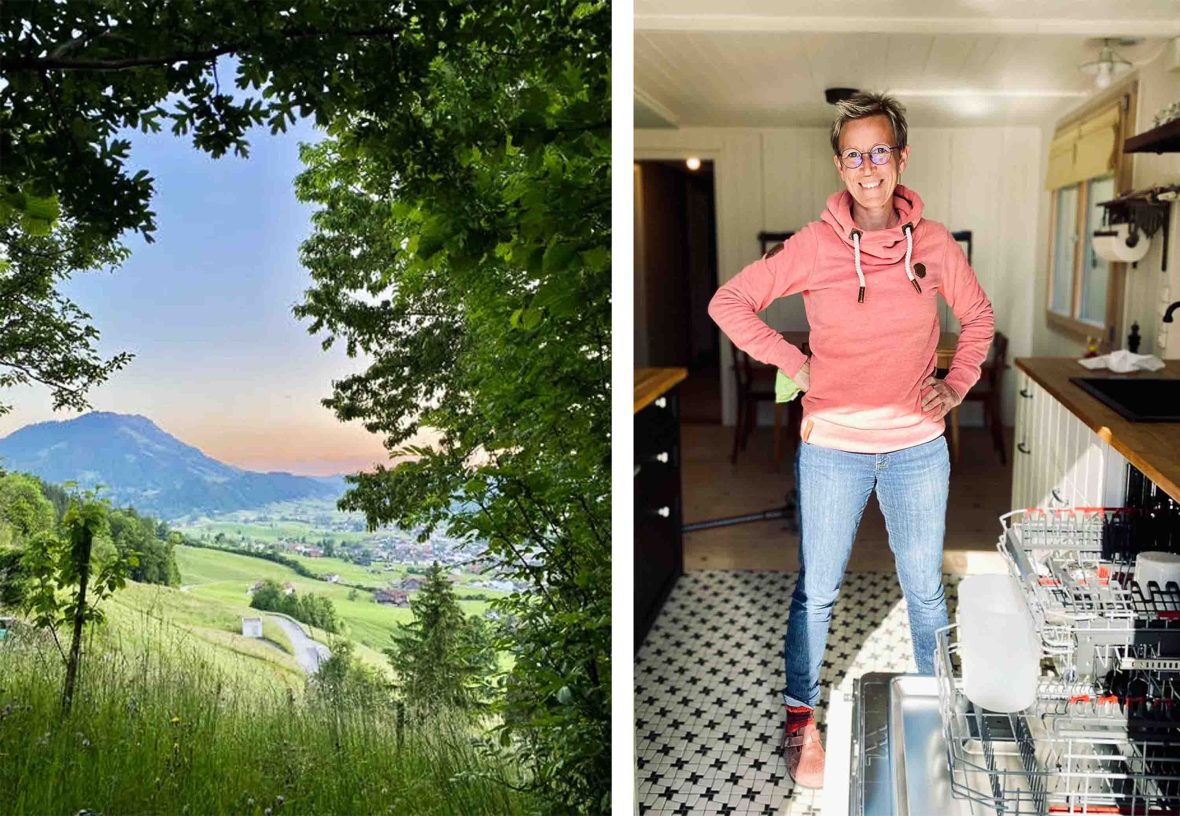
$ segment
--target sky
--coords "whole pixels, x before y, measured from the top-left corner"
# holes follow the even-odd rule
[[[331,395],[331,382],[364,368],[337,346],[326,352],[291,311],[312,281],[298,263],[298,246],[310,233],[311,208],[296,201],[292,182],[303,167],[298,158],[298,143],[319,141],[322,135],[301,121],[284,133],[272,137],[266,127],[251,130],[249,159],[228,155],[216,160],[191,146],[191,137],[172,135],[166,126],[160,134],[131,134],[130,174],[145,168],[154,177],[156,193],[151,205],[158,218],[154,244],[125,234],[131,257],[117,272],[81,272],[63,286],[61,290],[91,316],[102,337],[98,347],[104,358],[123,350],[135,353],[134,361],[88,394],[92,409],[145,415],[167,432],[224,462],[253,470],[281,470],[310,476],[352,472],[389,460],[380,440],[356,422],[342,424],[319,400]],[[53,411],[48,390],[38,385],[0,392],[0,401],[14,405],[10,413],[0,416],[0,437],[31,423],[77,416],[77,412]]]

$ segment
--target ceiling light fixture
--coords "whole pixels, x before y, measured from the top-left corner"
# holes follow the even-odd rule
[[[1128,70],[1132,67],[1131,63],[1117,54],[1111,44],[1111,38],[1104,38],[1097,60],[1080,65],[1079,70],[1094,77],[1095,86],[1099,89],[1109,87],[1115,76]]]
[[[686,160],[686,165],[688,169],[694,171],[698,170],[701,166],[701,160],[696,157],[691,157]]]

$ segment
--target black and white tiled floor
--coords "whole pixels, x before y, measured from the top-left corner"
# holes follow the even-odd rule
[[[793,788],[779,747],[783,720],[783,640],[796,573],[707,571],[686,573],[678,581],[636,658],[635,690],[638,800],[640,814],[741,814],[815,816],[824,813],[825,792]],[[886,573],[849,573],[835,607],[821,677],[824,695],[816,710],[821,731],[825,730],[829,703],[849,704],[853,679],[869,671],[915,672],[905,606],[895,575]],[[848,766],[845,746],[829,747],[829,761]],[[946,575],[947,593],[952,619],[956,580]]]

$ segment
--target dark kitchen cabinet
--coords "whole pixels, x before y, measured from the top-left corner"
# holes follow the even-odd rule
[[[634,530],[634,565],[635,649],[639,648],[677,578],[683,572],[679,413],[679,390],[674,385],[635,413],[634,472],[635,509]]]

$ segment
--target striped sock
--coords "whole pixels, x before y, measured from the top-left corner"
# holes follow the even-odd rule
[[[814,721],[814,711],[811,707],[803,706],[791,706],[787,705],[787,722],[786,727],[787,733],[793,733],[798,730],[803,728]]]

